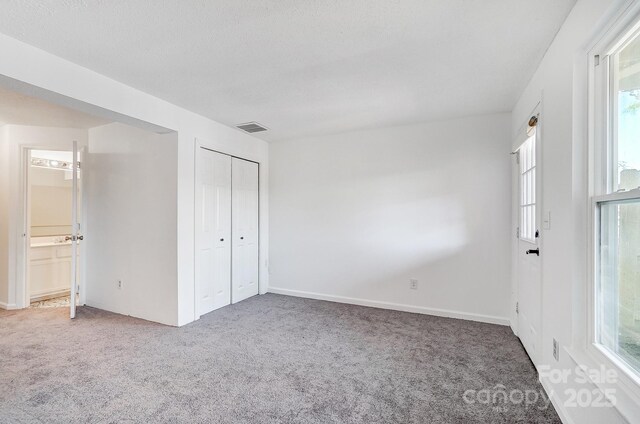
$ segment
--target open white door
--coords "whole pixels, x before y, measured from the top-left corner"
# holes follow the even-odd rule
[[[80,229],[78,209],[78,176],[79,157],[77,141],[73,141],[72,172],[72,223],[71,246],[71,259],[70,310],[70,318],[75,318],[76,314],[76,307],[78,286],[77,282],[78,278],[78,242],[84,238],[79,234]]]

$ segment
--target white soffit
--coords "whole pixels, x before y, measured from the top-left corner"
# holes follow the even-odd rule
[[[54,127],[78,128],[85,129],[103,125],[111,122],[104,119],[92,116],[72,109],[50,103],[46,101],[25,95],[0,87],[0,125],[5,124],[24,125]]]

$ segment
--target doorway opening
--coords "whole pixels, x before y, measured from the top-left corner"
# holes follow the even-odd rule
[[[73,151],[29,149],[26,155],[25,213],[26,229],[26,261],[27,265],[26,280],[27,302],[31,308],[70,307],[72,299],[70,283],[73,277],[73,269],[78,270],[78,259],[80,252],[72,246],[74,233],[72,216],[74,186],[73,181]],[[81,197],[80,182],[80,169],[77,170],[76,196]],[[76,306],[78,301],[77,296],[73,296]],[[76,160],[76,168],[80,165]]]

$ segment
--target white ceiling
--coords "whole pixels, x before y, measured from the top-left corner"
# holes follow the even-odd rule
[[[41,126],[75,128],[89,128],[105,124],[111,121],[92,116],[75,110],[60,106],[38,99],[20,94],[0,87],[0,125],[7,124]]]
[[[576,0],[169,0],[161,2],[154,0],[3,0],[0,21],[1,32],[228,125],[255,120],[271,129],[255,136],[272,140],[510,110]]]

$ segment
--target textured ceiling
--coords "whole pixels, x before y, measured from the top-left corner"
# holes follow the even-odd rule
[[[2,0],[1,32],[228,125],[255,120],[271,129],[255,136],[268,140],[279,139],[501,111],[509,111],[576,0],[189,0]]]
[[[89,128],[106,124],[110,122],[104,119],[96,117],[64,107],[52,104],[45,101],[13,92],[0,87],[0,125],[7,124],[41,126],[75,128]]]

